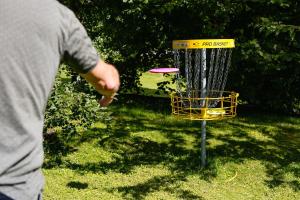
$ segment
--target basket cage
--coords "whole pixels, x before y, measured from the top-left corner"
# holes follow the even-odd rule
[[[214,120],[233,117],[236,116],[237,101],[238,93],[232,92],[224,91],[231,62],[232,50],[235,41],[230,39],[226,40],[220,40],[184,40],[173,41],[174,65],[180,70],[176,75],[176,92],[171,94],[171,99],[172,113],[179,117],[192,120]],[[222,46],[219,44],[225,44]]]
[[[231,92],[223,91],[222,92],[214,91],[219,94],[223,95],[219,97],[211,97],[207,96],[203,98],[193,95],[190,97],[182,97],[179,93],[175,93],[175,92],[171,94],[171,100],[172,114],[181,118],[193,120],[215,120],[235,117],[237,112],[237,99],[239,94],[235,92]],[[202,91],[193,91],[192,94],[196,94]]]

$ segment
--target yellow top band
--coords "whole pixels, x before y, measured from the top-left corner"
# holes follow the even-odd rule
[[[235,46],[234,39],[201,39],[197,40],[174,40],[172,43],[172,48],[175,49],[192,49],[211,48],[234,48]]]

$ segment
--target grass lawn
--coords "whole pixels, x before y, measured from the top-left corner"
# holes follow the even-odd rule
[[[157,92],[158,92],[157,87],[158,89],[157,83],[167,81],[170,83],[165,86],[168,88],[175,89],[177,85],[173,84],[172,83],[172,77],[176,76],[175,75],[171,73],[166,75],[159,73],[154,73],[146,72],[140,77],[140,81],[142,85],[143,90],[145,90],[142,92],[148,96],[164,97],[168,97],[169,95],[165,93],[161,92],[158,95]]]
[[[179,120],[170,116],[169,98],[148,97],[133,95],[126,95],[109,108],[112,118],[109,124],[99,123],[81,136],[75,143],[73,148],[59,148],[50,155],[46,155],[46,162],[43,170],[46,177],[45,200],[76,199],[80,200],[119,199],[157,200],[188,199],[198,200],[209,199],[274,199],[283,200],[300,199],[300,118],[266,114],[240,110],[238,117],[231,120],[207,122],[207,143],[208,165],[205,169],[200,169],[200,122],[196,122]],[[155,89],[152,81],[148,81],[151,89]],[[148,86],[146,78],[143,86]]]

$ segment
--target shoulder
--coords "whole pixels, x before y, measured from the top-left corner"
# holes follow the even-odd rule
[[[55,0],[54,3],[55,1],[55,5],[60,15],[62,20],[76,19],[76,17],[73,11],[66,6],[59,2]]]

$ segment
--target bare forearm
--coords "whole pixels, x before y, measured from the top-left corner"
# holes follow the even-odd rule
[[[86,74],[81,74],[82,78],[83,77],[90,83],[94,86],[96,90],[106,98],[106,102],[103,104],[109,104],[113,99],[113,98],[118,90],[120,85],[119,74],[115,67],[102,61],[99,61],[96,67]]]

